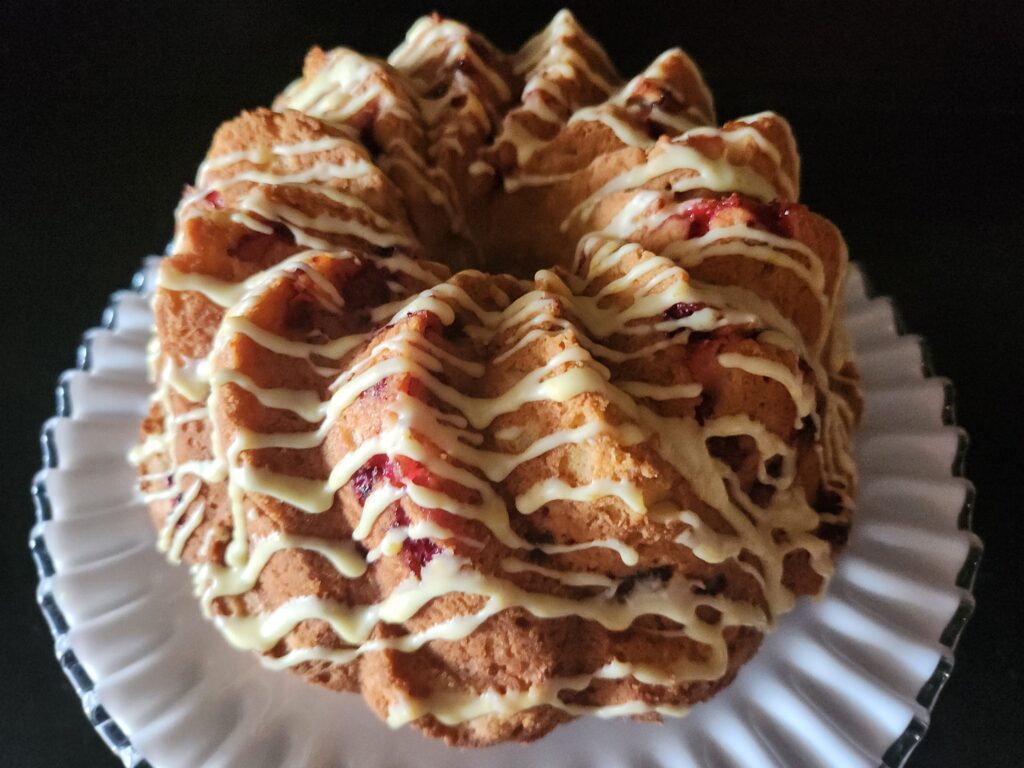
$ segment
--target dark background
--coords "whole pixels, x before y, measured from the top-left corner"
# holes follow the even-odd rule
[[[1019,435],[1024,297],[1021,242],[1024,190],[1024,25],[1008,3],[817,3],[674,2],[657,5],[623,0],[614,4],[577,3],[574,11],[629,76],[670,45],[683,45],[703,68],[722,119],[771,108],[791,119],[803,153],[805,202],[837,223],[879,291],[896,297],[909,328],[929,338],[937,369],[958,385],[960,421],[973,437],[967,472],[980,489],[975,525],[988,547],[977,585],[978,609],[960,645],[955,673],[937,706],[929,733],[910,766],[1024,766],[1021,657],[1022,515],[1016,482],[1024,471]],[[172,232],[171,214],[183,183],[191,179],[216,124],[247,107],[265,104],[297,73],[309,44],[345,45],[384,56],[418,15],[435,8],[474,25],[501,47],[512,48],[545,24],[561,3],[298,2],[272,9],[250,2],[102,4],[8,3],[0,5],[0,243],[3,339],[0,345],[0,440],[2,444],[0,566],[0,762],[3,766],[114,766],[116,762],[92,731],[53,657],[52,642],[34,602],[35,574],[25,545],[32,515],[27,487],[39,463],[36,429],[53,408],[52,387],[59,372],[73,364],[78,335],[98,320],[109,293],[126,285],[142,254],[160,250]]]

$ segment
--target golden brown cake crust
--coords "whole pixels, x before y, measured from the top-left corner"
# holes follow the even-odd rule
[[[334,691],[359,691],[379,717],[464,747],[536,739],[575,716],[595,712],[652,719],[679,714],[727,686],[795,596],[820,593],[849,526],[856,480],[848,443],[861,406],[840,316],[847,252],[836,227],[797,202],[799,161],[788,123],[770,112],[712,127],[712,101],[694,64],[676,48],[624,83],[598,45],[564,12],[516,54],[506,55],[460,24],[434,16],[419,21],[387,63],[343,49],[310,51],[300,78],[267,109],[252,110],[219,127],[198,177],[178,208],[176,238],[158,276],[153,374],[159,386],[135,456],[161,546],[172,559],[194,563],[203,606],[231,641]]]

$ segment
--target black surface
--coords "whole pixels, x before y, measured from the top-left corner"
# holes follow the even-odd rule
[[[615,4],[577,4],[576,14],[606,46],[622,73],[633,73],[667,46],[683,45],[703,68],[723,119],[771,107],[791,119],[803,152],[805,202],[836,221],[879,290],[896,297],[909,328],[929,338],[937,369],[958,385],[960,421],[973,437],[967,471],[980,490],[975,525],[988,547],[977,584],[978,609],[961,642],[955,672],[934,713],[933,724],[910,766],[1024,766],[1021,657],[1022,505],[1014,483],[1021,476],[1022,284],[1024,113],[1021,46],[1024,28],[1007,3],[758,4],[738,2],[641,3],[625,0]],[[82,715],[80,705],[53,658],[52,641],[34,603],[35,575],[25,544],[30,524],[29,480],[39,464],[36,429],[52,411],[52,388],[58,372],[72,365],[80,332],[96,323],[109,294],[125,285],[142,255],[161,248],[171,233],[171,213],[183,183],[190,180],[216,125],[245,107],[265,104],[297,72],[308,44],[344,44],[379,55],[391,50],[417,15],[434,7],[473,24],[501,46],[512,47],[542,26],[559,4],[338,2],[294,3],[272,10],[256,3],[144,4],[4,3],[0,8],[0,241],[3,335],[0,351],[3,529],[0,545],[0,764],[19,766],[116,766]]]

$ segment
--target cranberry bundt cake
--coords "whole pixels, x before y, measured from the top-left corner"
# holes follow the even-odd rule
[[[175,238],[159,269],[150,360],[156,391],[134,457],[163,551],[190,564],[203,608],[230,643],[332,690],[360,692],[379,717],[464,747],[533,740],[576,716],[679,716],[729,683],[794,598],[821,592],[849,528],[855,479],[849,440],[860,410],[856,376],[840,318],[847,249],[835,227],[797,202],[799,161],[788,123],[769,112],[715,126],[711,97],[692,61],[678,48],[624,83],[600,46],[564,11],[518,52],[508,55],[465,26],[436,16],[420,19],[386,62],[345,49],[310,51],[302,75],[267,109],[250,110],[223,125],[177,210]]]

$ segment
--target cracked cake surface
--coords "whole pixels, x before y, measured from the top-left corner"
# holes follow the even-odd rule
[[[860,411],[857,376],[841,321],[847,251],[837,228],[799,203],[799,156],[787,121],[768,111],[716,126],[712,99],[695,65],[679,48],[665,52],[633,79],[622,79],[601,47],[564,11],[516,53],[505,53],[462,24],[435,15],[418,20],[386,62],[343,49],[309,51],[301,76],[271,104],[223,123],[176,212],[175,238],[159,268],[150,361],[156,391],[133,458],[163,551],[190,564],[201,606],[229,642],[329,689],[358,692],[381,718],[464,747],[533,740],[576,716],[677,717],[726,686],[797,597],[823,591],[850,525],[856,479],[849,441]]]

